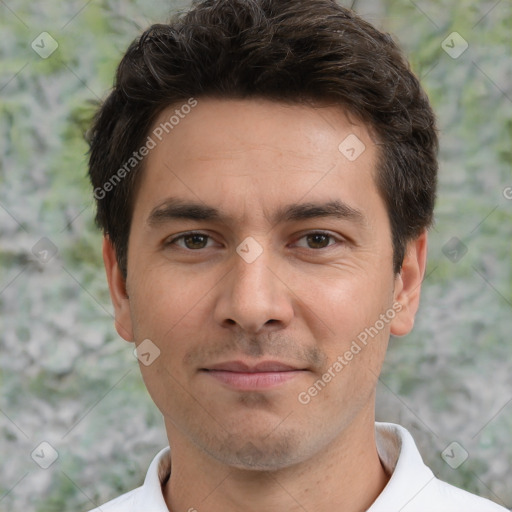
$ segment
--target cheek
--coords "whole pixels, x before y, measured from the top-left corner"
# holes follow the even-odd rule
[[[147,388],[157,406],[165,408],[168,401],[175,404],[186,398],[179,392],[183,387],[188,388],[191,375],[189,366],[182,364],[188,351],[199,351],[207,342],[212,332],[211,325],[211,300],[208,296],[215,284],[215,279],[210,283],[207,276],[191,276],[185,273],[171,272],[160,267],[144,272],[144,279],[140,281],[131,301],[131,311],[135,339],[138,344],[148,338],[159,348],[159,356],[151,366],[139,365]],[[169,388],[173,390],[172,396],[168,396]]]
[[[135,284],[133,294],[129,295],[132,315],[135,321],[135,328],[140,334],[136,338],[153,336],[162,337],[170,330],[175,328],[180,330],[189,323],[193,317],[201,307],[204,300],[213,286],[215,281],[210,284],[206,275],[200,278],[172,270],[163,268],[161,266],[143,270],[143,276]]]
[[[322,392],[322,396],[318,402],[326,400],[331,403],[338,403],[338,407],[344,407],[356,397],[363,401],[373,389],[384,359],[388,342],[390,325],[392,318],[392,306],[392,285],[377,279],[367,280],[359,274],[357,279],[341,279],[328,285],[319,286],[315,294],[310,291],[310,303],[309,324],[319,348],[325,353],[327,362],[319,378],[330,382]],[[380,319],[384,313],[384,320]]]
[[[389,282],[384,283],[376,276],[370,278],[362,273],[350,275],[343,275],[333,276],[329,279],[318,281],[312,287],[310,279],[305,281],[300,289],[294,287],[294,292],[304,305],[306,310],[310,310],[309,317],[317,317],[317,323],[324,323],[327,331],[332,336],[344,338],[355,336],[362,330],[373,325],[380,315],[391,305],[392,295],[392,287]]]
[[[200,331],[206,322],[207,316],[205,296],[212,287],[204,285],[198,286],[199,282],[204,283],[203,279],[188,277],[160,268],[145,270],[144,277],[137,282],[130,300],[131,311],[135,337],[137,344],[148,338],[157,346],[160,352],[157,359],[149,365],[140,364],[140,369],[148,391],[164,415],[180,404],[181,409],[187,402],[187,396],[183,389],[189,387],[189,375],[182,362],[185,355],[194,345],[199,346],[202,338]]]

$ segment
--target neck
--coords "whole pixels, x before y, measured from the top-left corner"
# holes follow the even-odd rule
[[[285,510],[292,512],[311,510],[318,512],[332,512],[333,506],[345,512],[361,512],[367,510],[383,490],[389,479],[379,459],[376,448],[373,411],[360,421],[355,421],[321,452],[301,463],[273,471],[261,471],[241,469],[224,465],[199,449],[167,424],[172,455],[172,474],[164,489],[164,497],[170,512],[201,512],[205,510],[212,512],[235,512],[242,510],[249,512],[265,510]]]

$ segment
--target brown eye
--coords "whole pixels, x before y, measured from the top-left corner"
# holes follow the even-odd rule
[[[196,232],[198,233],[192,232],[194,233],[186,233],[182,235],[176,237],[172,239],[165,243],[165,246],[177,245],[182,248],[189,250],[196,250],[203,249],[207,247],[207,243],[211,236],[202,233]],[[182,244],[177,243],[178,241],[182,241]]]
[[[312,249],[323,249],[333,245],[337,242],[341,242],[329,233],[321,232],[312,232],[303,236],[298,240],[306,240],[306,245],[299,244],[300,247]],[[334,244],[329,242],[334,240]]]
[[[329,241],[330,236],[325,234],[310,234],[312,235],[307,235],[307,241],[311,248],[323,248],[328,246],[329,245],[328,241]]]
[[[193,235],[188,235],[184,237],[183,238],[185,245],[190,249],[200,249],[205,247],[208,237],[204,235],[196,234],[191,234]]]

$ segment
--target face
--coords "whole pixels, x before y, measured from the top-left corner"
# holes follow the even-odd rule
[[[364,124],[348,118],[339,107],[289,106],[268,101],[199,99],[197,105],[150,151],[137,193],[128,247],[128,273],[125,289],[111,245],[105,241],[104,252],[119,334],[144,348],[154,362],[140,365],[146,386],[165,419],[172,446],[172,436],[220,462],[238,467],[278,468],[309,459],[364,419],[372,418],[375,390],[390,333],[402,335],[411,329],[424,267],[425,236],[410,244],[401,275],[393,275],[392,237],[385,205],[375,185],[377,148]],[[167,121],[176,107],[164,111],[154,126]]]

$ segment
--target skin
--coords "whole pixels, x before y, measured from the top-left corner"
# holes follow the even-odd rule
[[[163,492],[170,511],[183,512],[193,509],[214,512],[277,510],[322,512],[336,509],[353,512],[366,510],[384,488],[389,478],[378,459],[374,431],[375,391],[390,335],[402,336],[411,330],[418,306],[427,250],[426,232],[408,244],[401,274],[393,274],[391,233],[386,207],[374,183],[378,149],[366,126],[334,106],[285,105],[264,100],[226,100],[199,98],[197,106],[150,152],[136,196],[128,248],[128,275],[125,283],[117,264],[114,249],[106,237],[103,252],[119,335],[138,344],[149,338],[161,352],[151,365],[140,365],[147,389],[163,415],[172,452],[172,474]],[[229,387],[202,369],[218,363],[237,360],[253,364],[270,359],[298,368],[293,378],[272,388],[246,391]],[[305,405],[298,400],[350,347],[353,340],[399,302],[401,309],[368,344]],[[323,203],[337,199],[361,213],[360,219],[323,217],[295,221],[271,222],[277,208],[293,203]],[[226,221],[171,219],[147,222],[151,212],[171,196],[215,207],[228,217]],[[337,148],[349,134],[355,134],[367,148],[355,161],[349,161]],[[256,240],[263,252],[248,264],[235,250],[247,236]],[[210,237],[174,240],[176,236],[194,230]],[[175,105],[163,112],[154,126],[169,118],[175,110]],[[331,237],[314,236],[320,230]]]

